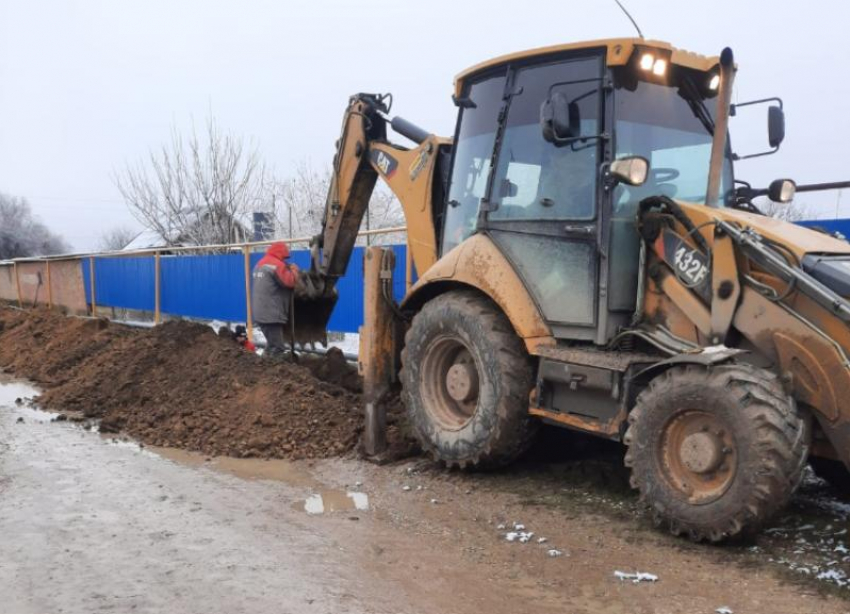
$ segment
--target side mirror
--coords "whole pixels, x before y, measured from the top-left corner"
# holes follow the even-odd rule
[[[777,179],[772,182],[768,189],[768,197],[771,201],[782,204],[788,203],[792,201],[796,193],[796,185],[794,181],[789,179]]]
[[[610,176],[619,182],[632,186],[639,186],[644,184],[648,178],[649,170],[649,163],[647,159],[639,156],[633,156],[615,160],[610,165],[609,170]]]
[[[577,103],[571,102],[563,92],[556,92],[540,106],[540,125],[544,140],[551,143],[557,143],[580,136],[580,127],[581,123],[579,107]]]
[[[734,160],[741,160],[773,154],[778,151],[785,136],[785,118],[782,100],[775,97],[730,105],[730,116],[736,116],[738,108],[774,102],[778,103],[768,107],[768,139],[770,147],[768,151],[745,155],[740,155],[736,153],[732,154]]]
[[[771,148],[778,149],[785,137],[785,118],[783,109],[778,106],[770,106],[768,109],[768,135],[769,143]]]

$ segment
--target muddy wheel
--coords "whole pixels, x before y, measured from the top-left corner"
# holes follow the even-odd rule
[[[491,468],[508,464],[527,449],[537,428],[537,422],[528,415],[528,400],[533,380],[531,364],[523,344],[502,312],[488,299],[473,292],[457,291],[442,295],[427,303],[415,317],[405,339],[401,370],[402,394],[413,429],[423,448],[436,459],[450,466]]]
[[[628,447],[625,462],[631,469],[631,482],[649,508],[657,525],[666,527],[676,535],[685,534],[695,541],[708,540],[715,542],[754,532],[789,500],[801,479],[807,458],[809,439],[809,425],[798,413],[795,405],[783,390],[777,377],[770,372],[747,365],[730,364],[706,368],[692,365],[674,368],[656,377],[640,395],[630,417],[625,442]]]

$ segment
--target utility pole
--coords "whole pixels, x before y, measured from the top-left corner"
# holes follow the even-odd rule
[[[367,203],[366,216],[366,228],[367,232],[371,230],[370,215],[370,208]],[[371,245],[371,235],[367,233],[366,238],[366,243],[367,247]]]

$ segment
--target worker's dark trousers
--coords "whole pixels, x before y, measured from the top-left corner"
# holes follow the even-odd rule
[[[286,351],[284,336],[284,330],[285,324],[276,323],[274,324],[266,324],[260,323],[259,325],[266,339],[267,345],[266,352],[270,355],[280,354]]]

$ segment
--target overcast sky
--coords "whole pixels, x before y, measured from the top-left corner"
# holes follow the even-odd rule
[[[39,216],[80,250],[93,249],[102,230],[119,225],[136,225],[112,182],[111,173],[167,140],[172,125],[183,132],[212,112],[223,129],[256,142],[266,163],[282,176],[302,159],[317,165],[329,163],[348,95],[360,91],[393,92],[395,112],[439,134],[451,135],[456,111],[451,102],[453,76],[462,69],[494,55],[556,43],[635,34],[613,0],[571,0],[380,2],[233,0],[0,0],[0,191],[28,198]],[[778,3],[733,1],[687,2],[625,0],[647,37],[711,56],[731,45],[739,66],[735,96],[738,101],[777,95],[786,101],[787,138],[779,155],[739,164],[737,175],[761,185],[776,177],[792,176],[800,183],[850,179],[850,126],[847,42],[850,4],[838,0]],[[733,119],[732,141],[749,145],[767,132],[762,112]],[[835,215],[837,194],[805,199],[825,216]],[[839,216],[850,217],[850,189],[840,205]]]

